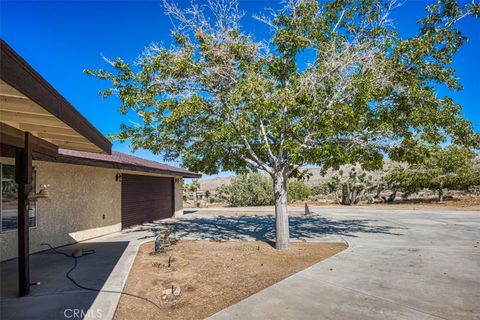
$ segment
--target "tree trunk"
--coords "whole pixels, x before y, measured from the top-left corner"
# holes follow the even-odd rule
[[[276,173],[273,178],[274,187],[275,205],[276,236],[275,248],[279,250],[288,250],[289,246],[289,225],[287,207],[287,178],[285,174],[281,173]]]
[[[342,204],[343,191],[342,194],[339,194],[338,189],[339,188],[335,189],[335,197],[338,204]]]
[[[438,192],[438,201],[441,202],[443,201],[443,195],[444,197],[443,188],[443,182],[440,182],[440,184]]]
[[[342,186],[342,199],[341,204],[344,205],[349,205],[349,191],[347,183],[344,183]]]
[[[193,207],[196,208],[197,206],[197,192],[195,189],[193,192]]]
[[[358,187],[354,185],[353,185],[351,193],[351,196],[350,205],[356,205],[358,201],[357,198],[358,200]]]
[[[389,197],[388,197],[386,202],[389,203],[393,203],[396,197],[397,191],[398,190],[394,190],[392,194],[391,193]]]
[[[366,188],[362,188],[359,192],[355,194],[354,203],[356,206],[359,202],[363,197],[366,191]]]

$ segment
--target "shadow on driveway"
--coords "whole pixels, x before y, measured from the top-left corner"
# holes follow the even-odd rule
[[[154,234],[162,230],[169,228],[177,237],[191,239],[224,241],[231,240],[254,240],[272,242],[275,237],[275,220],[273,216],[246,216],[234,217],[219,216],[215,217],[194,217],[173,221],[146,224],[132,229],[126,232],[143,232],[148,231]],[[344,220],[334,220],[318,216],[296,217],[289,217],[290,229],[290,237],[293,239],[307,241],[326,237],[331,235],[357,237],[359,233],[377,233],[393,235],[402,235],[392,229],[403,229],[403,228],[374,224],[378,220],[366,219]],[[147,238],[150,236],[145,236],[142,238]]]

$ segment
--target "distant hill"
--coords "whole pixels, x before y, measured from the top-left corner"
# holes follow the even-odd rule
[[[321,174],[320,168],[310,168],[306,170],[311,174],[309,179],[304,181],[306,185],[313,186],[320,185],[324,183],[330,179],[338,170],[328,170],[324,177]],[[234,177],[216,177],[218,178],[204,179],[200,179],[200,190],[203,191],[210,190],[210,191],[214,190],[223,184],[224,185],[229,185],[231,180]],[[370,174],[374,181],[380,177],[380,172],[370,172]],[[353,166],[347,166],[343,167],[344,172],[348,170]]]
[[[232,177],[219,177],[207,179],[201,179],[199,180],[200,186],[200,191],[204,191],[209,190],[211,191],[216,189],[222,185],[230,185],[230,180],[234,177],[230,176]]]

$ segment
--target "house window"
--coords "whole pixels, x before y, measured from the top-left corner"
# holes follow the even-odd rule
[[[2,189],[1,196],[1,232],[7,231],[16,230],[18,225],[18,192],[17,194],[18,187],[15,181],[15,165],[0,164],[1,184]],[[37,217],[36,203],[32,203],[29,207],[29,220],[28,218],[29,227],[36,227],[37,222],[36,215]],[[36,190],[36,173],[33,169],[32,174],[32,190]]]

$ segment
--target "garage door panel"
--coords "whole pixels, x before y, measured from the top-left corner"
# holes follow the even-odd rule
[[[168,178],[147,176],[123,174],[122,177],[122,228],[126,228],[131,226],[166,218],[173,216],[173,203],[174,199],[173,186],[173,178]]]

